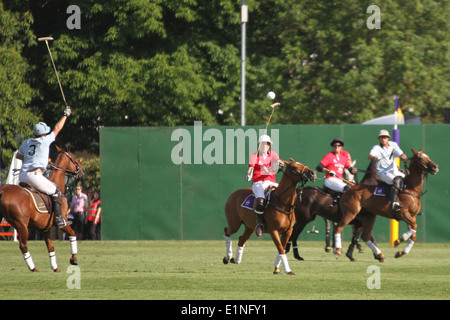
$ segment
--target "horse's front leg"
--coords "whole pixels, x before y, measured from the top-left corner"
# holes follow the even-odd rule
[[[282,235],[285,237],[283,238],[284,246],[280,239],[279,232],[275,230],[270,233],[270,234],[275,245],[277,247],[278,253],[277,257],[275,258],[274,265],[275,268],[273,273],[276,274],[280,274],[280,270],[279,268],[282,261],[284,269],[284,270],[286,274],[292,275],[296,275],[295,274],[290,268],[285,251],[285,247],[290,236],[292,232],[292,229],[286,233]]]
[[[78,249],[77,248],[77,238],[75,233],[73,229],[69,226],[66,226],[60,229],[69,234],[69,238],[71,253],[70,264],[73,265],[78,265],[77,258]]]
[[[51,239],[50,232],[49,230],[43,232],[43,236],[48,250],[50,263],[51,269],[55,272],[61,272],[61,271],[58,267],[56,260],[56,256],[54,246],[52,241]]]
[[[401,242],[406,241],[407,241],[407,243],[405,247],[402,251],[398,251],[395,255],[395,258],[398,258],[409,253],[415,243],[416,237],[417,224],[408,224],[408,231],[403,234],[401,238],[398,239],[394,242],[394,246],[397,247]]]

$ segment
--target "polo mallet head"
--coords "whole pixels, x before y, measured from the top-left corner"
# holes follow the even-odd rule
[[[310,233],[317,234],[320,232],[317,230],[315,230],[315,224],[312,229],[312,230],[307,231],[307,233],[312,234]]]
[[[53,59],[51,51],[49,46],[48,41],[52,41],[55,39],[52,37],[42,37],[38,38],[38,41],[45,41],[47,47],[52,63],[57,79],[61,92],[64,102],[66,107],[68,107],[68,104],[65,97],[62,87],[57,70]]]

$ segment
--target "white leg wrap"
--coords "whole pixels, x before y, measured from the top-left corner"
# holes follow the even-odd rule
[[[290,268],[286,254],[282,254],[281,256],[280,254],[280,260],[281,260],[283,264],[285,274],[286,273],[288,273],[292,271]]]
[[[341,238],[341,234],[335,234],[334,236],[335,244],[335,248],[342,248]]]
[[[23,257],[29,269],[30,270],[36,269],[35,268],[35,266],[32,258],[30,253],[29,252],[25,252],[27,253],[23,254]]]
[[[228,260],[232,258],[232,241],[230,237],[226,236],[224,236],[225,240],[226,248],[226,256]]]
[[[371,249],[375,255],[379,255],[381,252],[378,248],[373,242],[369,240],[369,241],[366,242],[366,243]]]
[[[404,241],[408,240],[416,231],[412,229],[410,229],[402,235],[401,239]]]
[[[280,254],[278,254],[275,259],[274,263],[274,267],[278,269],[280,266],[281,262],[281,258]]]
[[[408,254],[413,246],[415,242],[410,239],[407,244],[403,250],[404,255],[405,254]]]
[[[53,252],[49,252],[50,265],[52,270],[54,270],[58,268],[56,260],[56,255],[54,251]]]
[[[71,254],[77,254],[77,240],[76,236],[69,236],[70,244]]]
[[[235,263],[237,264],[241,263],[245,245],[242,247],[241,248],[238,244],[236,251],[236,256]]]

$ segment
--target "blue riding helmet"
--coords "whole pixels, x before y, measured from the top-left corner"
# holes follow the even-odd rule
[[[45,123],[44,122],[40,122],[34,126],[33,133],[35,136],[39,136],[50,133],[51,132],[51,128]]]

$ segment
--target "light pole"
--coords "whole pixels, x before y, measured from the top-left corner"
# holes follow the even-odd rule
[[[245,5],[245,0],[241,0],[241,126],[245,126],[245,98],[246,90],[245,81],[246,59],[246,24],[248,20],[248,8],[246,4]]]

